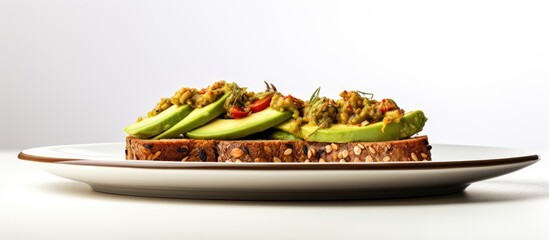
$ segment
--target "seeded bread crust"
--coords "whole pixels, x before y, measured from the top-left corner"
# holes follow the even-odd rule
[[[126,137],[126,159],[141,160],[170,161],[194,161],[213,162],[217,161],[216,145],[217,141],[213,140],[172,139],[150,140],[138,139],[134,137]]]
[[[126,140],[126,159],[165,161],[237,162],[387,162],[410,161],[431,161],[430,147],[427,136],[420,136],[402,140],[379,142],[322,143],[317,142],[297,141],[265,140],[234,140],[228,141],[181,139],[143,140],[128,136]]]

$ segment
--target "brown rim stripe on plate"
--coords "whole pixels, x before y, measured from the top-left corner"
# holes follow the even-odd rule
[[[500,165],[531,162],[533,163],[539,160],[539,155],[529,155],[516,157],[480,160],[433,161],[417,162],[403,162],[349,163],[236,163],[214,162],[207,163],[201,162],[180,162],[158,161],[134,160],[121,160],[117,161],[101,160],[79,159],[69,159],[45,157],[32,155],[20,152],[18,158],[22,160],[28,161],[48,163],[78,165],[106,167],[121,167],[132,168],[155,169],[211,169],[224,170],[228,169],[235,170],[392,170],[415,169],[430,169],[453,168],[475,167]]]

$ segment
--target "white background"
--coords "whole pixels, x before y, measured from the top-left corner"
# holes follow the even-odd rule
[[[152,108],[160,97],[170,96],[181,86],[203,87],[219,79],[234,81],[255,90],[263,90],[263,79],[272,82],[283,92],[306,98],[320,85],[324,96],[335,97],[343,89],[356,89],[375,93],[375,98],[392,97],[405,110],[423,109],[429,118],[424,134],[429,135],[431,142],[501,146],[524,148],[546,148],[549,135],[548,113],[549,101],[547,83],[549,76],[549,3],[545,1],[288,1],[120,1],[113,0],[76,1],[0,0],[0,148],[18,149],[48,145],[122,141],[125,135],[121,129]]]

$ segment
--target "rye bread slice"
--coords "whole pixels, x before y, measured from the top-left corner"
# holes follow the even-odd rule
[[[431,161],[430,147],[427,136],[419,136],[396,141],[372,142],[327,143],[299,141],[263,140],[232,140],[228,141],[220,140],[169,139],[157,140],[144,140],[131,137],[126,138],[126,159],[165,161],[244,162],[386,162],[409,161]]]

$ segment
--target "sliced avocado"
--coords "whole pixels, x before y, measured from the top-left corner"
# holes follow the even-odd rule
[[[217,119],[201,127],[188,132],[186,136],[190,138],[199,139],[223,139],[225,140],[242,138],[251,134],[261,132],[277,125],[291,117],[292,113],[290,112],[283,112],[275,110],[270,107],[266,109],[243,118],[237,119]]]
[[[132,124],[123,129],[124,131],[130,135],[141,139],[148,138],[152,137],[170,128],[186,117],[194,109],[189,105],[173,105],[168,108],[157,115],[152,117],[146,118],[141,121]]]
[[[427,119],[422,111],[416,110],[405,114],[398,123],[393,122],[386,125],[383,130],[383,121],[365,126],[358,126],[339,124],[335,124],[328,128],[322,129],[318,128],[317,126],[307,125],[302,126],[298,135],[302,138],[308,141],[323,142],[340,142],[367,141],[386,141],[402,139],[409,137],[421,131],[424,126]],[[290,122],[289,121],[275,127],[289,133]]]
[[[273,130],[269,132],[266,139],[283,140],[294,140],[292,141],[302,140],[302,139],[295,135],[290,133],[275,129],[271,129]]]
[[[194,109],[188,116],[184,118],[172,127],[158,135],[152,139],[157,139],[174,138],[179,136],[193,129],[201,126],[205,124],[225,112],[224,105],[226,99],[230,96],[231,92],[227,92],[222,96],[214,102],[204,107]]]

